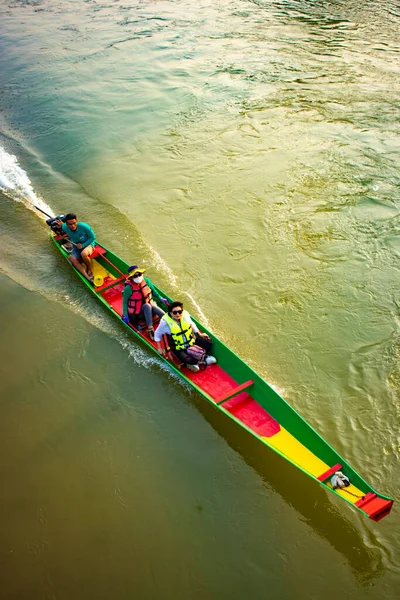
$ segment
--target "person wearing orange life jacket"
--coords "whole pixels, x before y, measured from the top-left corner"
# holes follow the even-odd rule
[[[183,302],[175,301],[168,306],[168,313],[163,316],[155,332],[154,338],[157,343],[159,352],[165,355],[165,351],[162,347],[161,342],[163,335],[167,336],[172,353],[193,372],[198,372],[200,369],[197,359],[188,353],[187,349],[195,345],[205,350],[206,354],[205,363],[209,365],[217,363],[216,358],[208,354],[211,349],[212,342],[208,335],[200,331],[197,326],[192,320],[188,312],[183,309]]]
[[[144,318],[150,338],[154,340],[153,315],[157,315],[161,318],[165,313],[162,309],[158,307],[152,296],[160,303],[168,303],[167,299],[161,297],[153,285],[150,279],[142,277],[145,269],[141,269],[136,265],[129,267],[123,294],[123,321],[130,324],[136,325],[139,319]]]

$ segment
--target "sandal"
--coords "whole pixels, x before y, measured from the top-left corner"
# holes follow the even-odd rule
[[[148,328],[148,335],[150,339],[150,340],[154,341],[154,329],[152,328]]]

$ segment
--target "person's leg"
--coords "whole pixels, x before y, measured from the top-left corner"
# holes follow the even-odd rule
[[[197,360],[186,353],[186,351],[182,350],[172,350],[173,354],[182,362],[189,365],[197,365]]]
[[[87,274],[85,269],[80,262],[81,254],[80,250],[75,247],[74,247],[71,253],[70,257],[70,261],[75,268],[85,277],[88,279]]]
[[[210,339],[206,338],[203,338],[199,336],[196,336],[195,344],[199,346],[205,350],[207,354],[211,349],[212,343]]]
[[[89,245],[81,251],[81,258],[85,264],[87,268],[87,277],[91,277],[93,275],[92,272],[92,265],[91,261],[90,256],[93,252],[93,246]]]
[[[142,311],[147,327],[152,329],[153,328],[152,315],[152,308],[150,304],[146,303],[142,305],[141,313]]]
[[[136,327],[137,327],[137,315],[133,314],[128,314],[130,324],[131,324]]]
[[[152,308],[151,304],[147,303],[142,305],[142,309],[141,313],[142,313],[145,319],[147,327],[147,331],[150,339],[154,341],[154,330],[153,325]]]
[[[156,315],[160,317],[160,318],[164,316],[165,314],[165,312],[155,304],[151,304],[152,311],[153,315]]]
[[[204,338],[199,337],[201,336],[196,336],[196,341],[195,343],[201,347],[206,351],[206,355],[205,362],[208,365],[215,364],[217,361],[215,357],[210,354],[211,349],[212,345],[212,341],[210,339]]]

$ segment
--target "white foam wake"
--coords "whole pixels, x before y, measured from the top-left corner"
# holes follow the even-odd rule
[[[209,330],[210,326],[207,318],[199,305],[190,293],[186,291],[182,291],[177,282],[177,278],[173,272],[164,260],[153,247],[149,246],[149,251],[152,256],[154,264],[158,266],[160,270],[168,275],[170,283],[177,289],[182,293],[183,293],[191,300],[197,311],[201,321]]]
[[[36,207],[42,210],[50,216],[54,216],[53,210],[42,200],[35,194],[30,180],[26,172],[20,167],[16,156],[8,153],[0,145],[0,189],[4,194],[18,202],[22,202],[29,208],[33,209]],[[157,357],[151,357],[141,349],[137,345],[120,338],[115,331],[110,332],[106,331],[105,332],[117,338],[123,348],[128,349],[129,353],[137,363],[147,368],[155,364],[162,368],[165,368],[172,377],[176,374],[170,369]],[[150,246],[149,250],[153,258],[155,264],[159,266],[163,272],[167,273],[173,286],[178,289],[179,288],[176,276],[158,253]],[[209,328],[207,319],[200,307],[189,292],[185,292],[196,308],[203,324]],[[104,326],[102,318],[95,322],[85,313],[86,319],[100,329],[104,331]],[[72,309],[78,309],[75,305]],[[21,285],[26,285],[26,282]]]
[[[54,211],[34,193],[30,179],[24,170],[19,166],[16,156],[8,153],[0,146],[0,189],[8,196],[19,202],[24,202],[30,208],[36,207],[42,210],[50,216],[54,216]]]

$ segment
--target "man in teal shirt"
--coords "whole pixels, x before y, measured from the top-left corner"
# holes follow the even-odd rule
[[[93,276],[90,256],[93,252],[96,241],[95,239],[95,235],[91,227],[87,223],[78,222],[75,214],[71,213],[66,215],[64,223],[60,223],[62,227],[62,231],[69,237],[74,246],[70,256],[71,263],[79,272],[91,282],[93,282]],[[82,261],[86,266],[86,270],[82,264]]]

